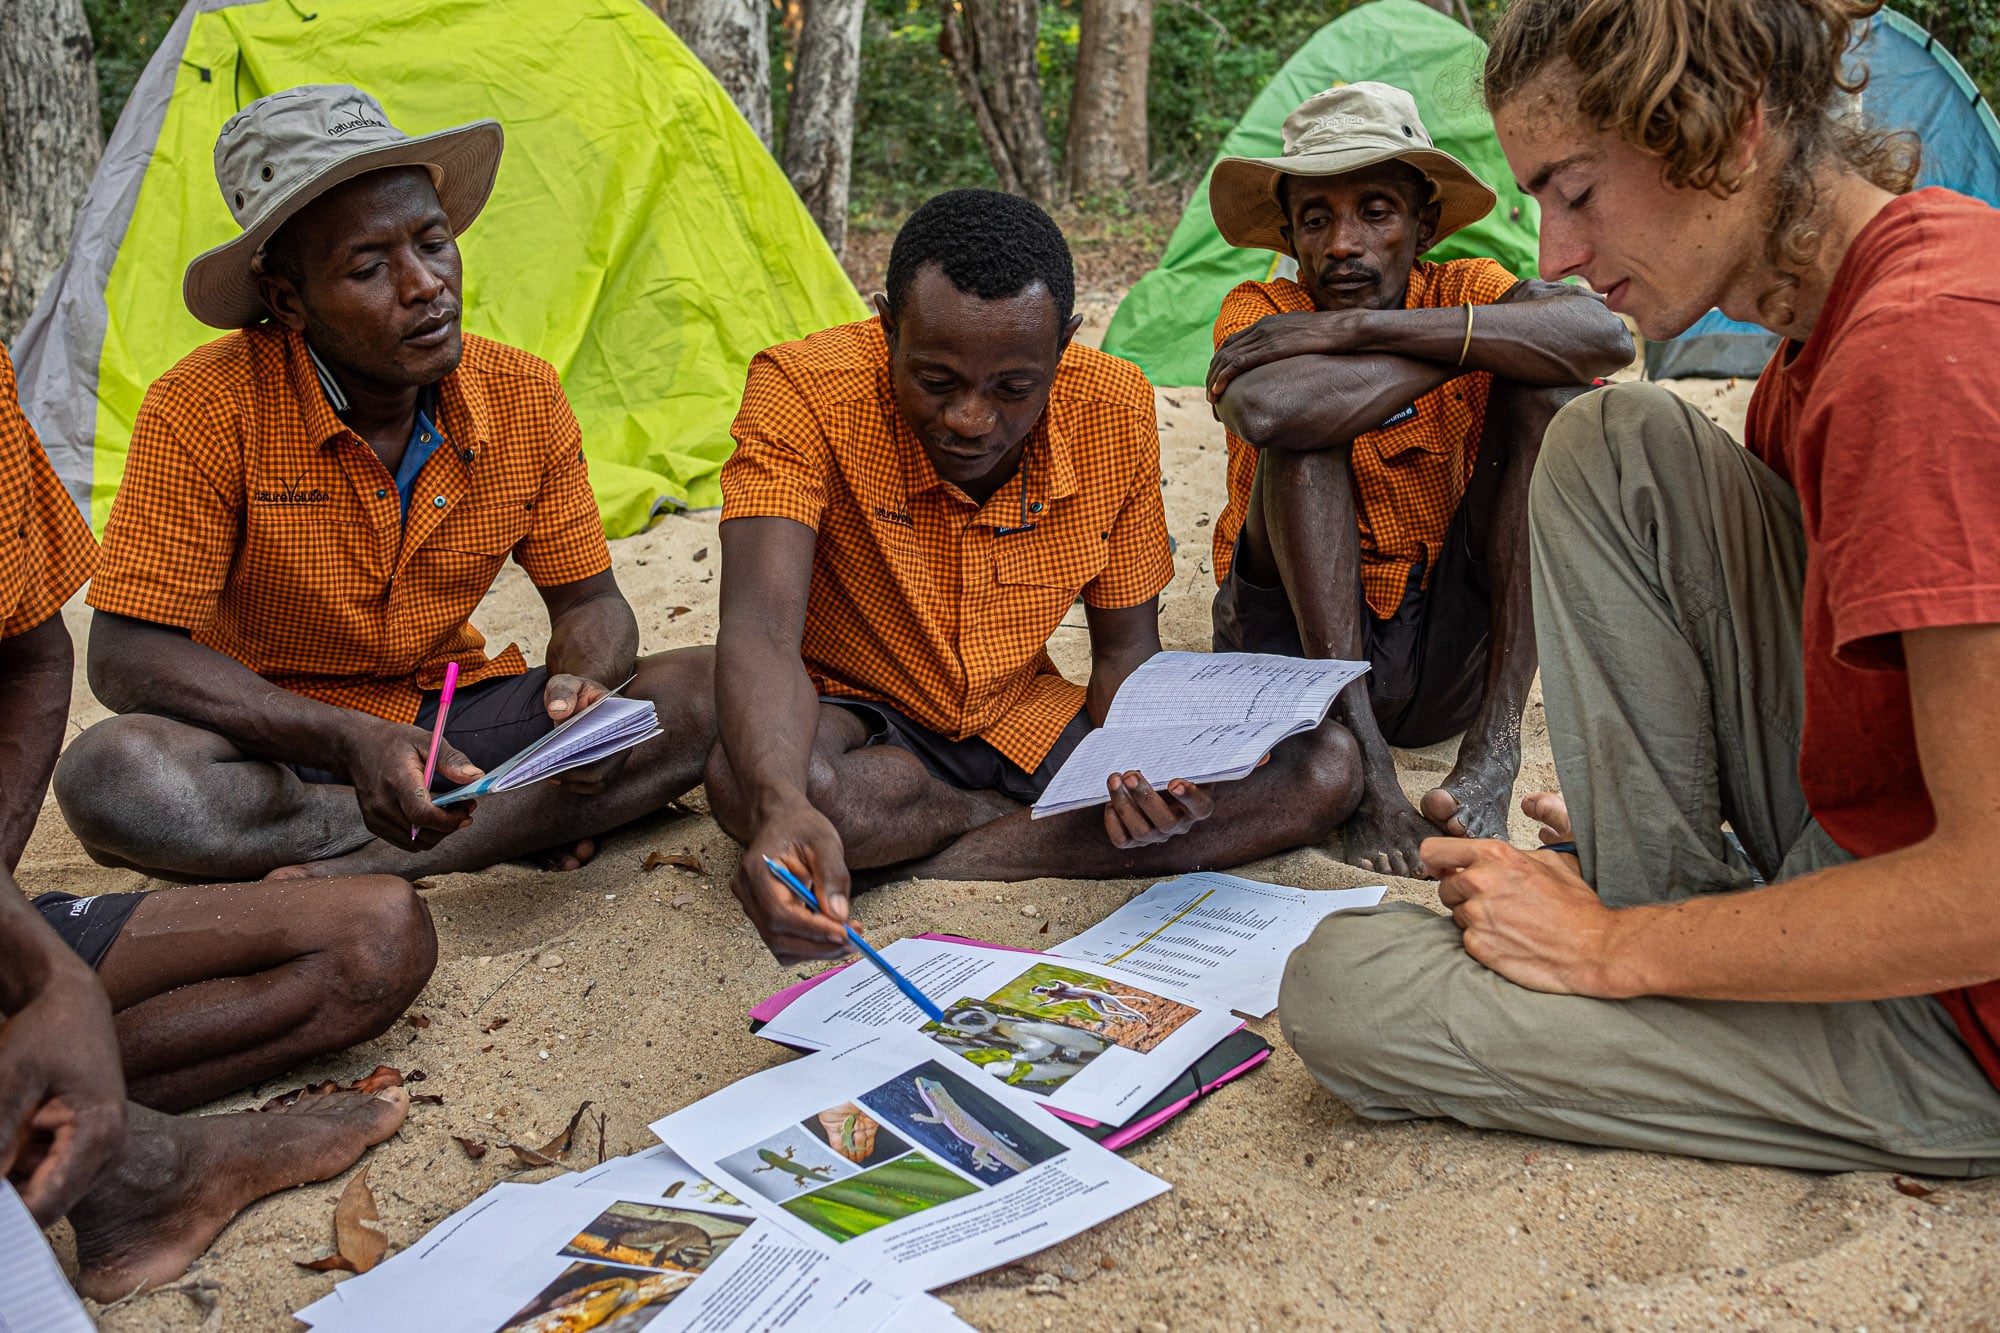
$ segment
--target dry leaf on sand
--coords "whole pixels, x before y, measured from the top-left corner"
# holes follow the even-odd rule
[[[706,874],[705,867],[699,856],[689,853],[668,854],[653,849],[642,862],[642,871],[651,872],[663,866],[673,866],[694,871],[699,874]]]
[[[375,1199],[367,1183],[369,1167],[364,1167],[348,1182],[335,1207],[336,1255],[298,1265],[316,1271],[344,1271],[366,1273],[380,1262],[387,1250],[387,1235],[380,1222]]]
[[[1920,1199],[1928,1197],[1937,1192],[1935,1188],[1898,1175],[1892,1177],[1892,1183],[1897,1191],[1907,1196]]]
[[[512,1143],[505,1145],[522,1165],[529,1167],[541,1167],[555,1165],[569,1154],[575,1132],[585,1112],[593,1104],[587,1100],[579,1106],[562,1132],[538,1149]]]
[[[454,1135],[453,1139],[461,1148],[469,1159],[476,1161],[482,1158],[488,1152],[488,1145],[484,1142]]]

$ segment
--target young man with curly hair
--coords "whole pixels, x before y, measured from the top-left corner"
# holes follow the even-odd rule
[[[959,190],[928,201],[898,232],[876,317],[764,351],[753,363],[734,433],[739,446],[723,472],[723,583],[717,674],[720,739],[706,777],[716,817],[747,849],[732,886],[773,952],[785,960],[843,954],[851,870],[906,864],[932,878],[1004,879],[1158,874],[1252,859],[1326,837],[1354,807],[1356,752],[1352,737],[1334,721],[1280,744],[1257,774],[1208,792],[1178,779],[1157,792],[1136,772],[1110,778],[1108,805],[1031,822],[1027,810],[1134,670],[1160,649],[1156,596],[1171,578],[1152,390],[1135,367],[1076,343],[1070,252],[1057,226],[1036,206],[1006,194]],[[1093,658],[1087,689],[1057,674],[1044,646],[1080,596]],[[762,865],[769,855],[817,886],[825,912],[809,912]]]
[[[1938,188],[1912,192],[1917,146],[1873,131],[1841,106],[1854,27],[1880,6],[1851,0],[1516,0],[1494,36],[1486,92],[1515,175],[1543,204],[1543,276],[1583,276],[1652,338],[1674,337],[1712,306],[1783,337],[1751,404],[1745,449],[1684,402],[1646,384],[1601,389],[1564,408],[1548,431],[1530,498],[1536,629],[1561,796],[1528,799],[1550,846],[1530,853],[1494,840],[1431,839],[1422,848],[1450,918],[1407,906],[1333,918],[1291,959],[1282,998],[1287,1035],[1323,1084],[1371,1118],[1435,1115],[1568,1139],[1797,1167],[1976,1175],[2000,1172],[2000,880],[1991,851],[2000,755],[2000,400],[1989,357],[2000,341],[2000,210]]]

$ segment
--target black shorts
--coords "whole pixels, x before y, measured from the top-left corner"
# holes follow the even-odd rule
[[[1373,712],[1389,744],[1407,748],[1432,744],[1464,731],[1482,702],[1490,646],[1492,605],[1487,566],[1470,551],[1466,509],[1461,505],[1448,528],[1438,563],[1425,587],[1422,568],[1413,570],[1401,604],[1390,618],[1379,619],[1363,610],[1365,654],[1371,668],[1366,678]],[[1240,534],[1236,555],[1212,605],[1213,650],[1305,655],[1292,606],[1284,588],[1255,585],[1242,575]]]
[[[69,947],[95,970],[123,929],[132,913],[149,894],[142,892],[80,896],[59,892],[48,892],[32,900],[32,904]]]
[[[916,756],[933,777],[961,790],[995,790],[1020,804],[1030,805],[1038,799],[1058,770],[1092,727],[1087,712],[1081,707],[1057,739],[1053,747],[1033,772],[1025,771],[983,739],[952,740],[882,703],[821,695],[821,701],[853,712],[872,728],[866,746],[892,745]]]
[[[455,692],[444,736],[474,764],[489,772],[554,728],[542,701],[549,674],[546,667],[535,667],[522,674],[488,680]],[[414,725],[427,732],[434,728],[441,691],[426,691]],[[346,785],[346,778],[328,771],[301,765],[287,765],[306,783]],[[459,785],[439,775],[433,782],[433,789],[447,789]]]

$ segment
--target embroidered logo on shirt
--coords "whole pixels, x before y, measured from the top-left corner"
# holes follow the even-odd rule
[[[332,497],[325,489],[300,490],[304,475],[303,471],[293,483],[278,490],[262,489],[252,492],[252,500],[259,504],[282,505],[315,505],[332,503]]]
[[[1416,405],[1412,403],[1383,422],[1377,429],[1386,429],[1400,425],[1415,419],[1418,415]]]
[[[888,510],[880,506],[873,506],[871,513],[877,520],[898,524],[908,528],[914,528],[913,518],[907,513]]]

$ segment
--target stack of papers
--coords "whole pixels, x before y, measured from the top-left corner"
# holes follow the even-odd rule
[[[876,968],[851,966],[800,994],[759,1029],[759,1036],[808,1051],[849,1047],[887,1031],[921,1032],[949,1054],[1063,1115],[1095,1124],[1121,1126],[1184,1074],[1192,1064],[1242,1025],[1226,1006],[1206,1007],[1121,969],[1066,963],[1038,953],[913,936],[881,949],[883,956],[945,1009],[944,1023],[930,1021]]]
[[[490,794],[512,790],[603,759],[661,734],[654,702],[607,694],[477,780],[433,798],[433,803],[441,807]]]
[[[1098,1224],[1171,1188],[1164,1182],[1036,1109],[1036,1102],[998,1081],[986,1079],[918,1033],[883,1033],[847,1050],[827,1050],[744,1079],[651,1126],[667,1146],[800,1242],[832,1245],[842,1262],[898,1293],[919,1293],[1022,1258]]]
[[[1202,872],[1155,884],[1097,925],[1048,950],[1057,956],[1108,966],[1207,1003],[1258,1018],[1275,1011],[1285,962],[1327,916],[1342,910],[1378,905],[1387,886],[1314,891],[1260,882],[1220,873]]]
[[[0,1333],[93,1333],[95,1326],[69,1284],[36,1223],[8,1181],[0,1177]]]
[[[771,1224],[662,1147],[537,1185],[501,1184],[438,1225],[424,1239],[368,1273],[344,1280],[296,1316],[319,1333],[377,1333],[384,1328],[420,1328],[440,1333],[550,1333],[554,1331],[754,1333],[781,1327],[793,1333],[963,1329],[948,1307],[926,1296],[892,1292],[841,1263],[829,1244],[809,1239],[803,1243]]]
[[[1365,662],[1293,658],[1269,654],[1162,652],[1153,656],[1122,683],[1102,727],[1090,732],[1067,759],[1031,810],[1037,818],[1107,802],[1110,775],[1136,770],[1157,787],[1177,778],[1198,784],[1246,777],[1280,741],[1317,727],[1342,689],[1370,669]]]

